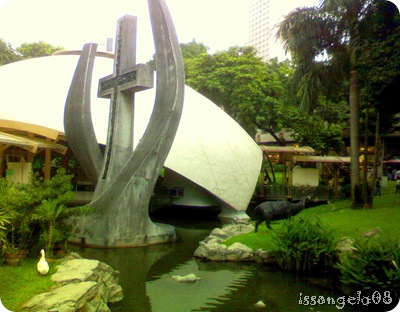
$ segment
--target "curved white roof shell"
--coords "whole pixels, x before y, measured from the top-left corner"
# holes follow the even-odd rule
[[[262,160],[262,151],[253,140],[234,120],[213,103],[189,87],[186,87],[183,113],[177,134],[165,166],[199,185],[236,210],[245,210],[254,191]],[[18,121],[43,126],[64,132],[63,118],[65,102],[71,81],[79,56],[73,55],[56,55],[47,57],[37,58],[0,66],[0,119]],[[96,56],[91,94],[92,118],[99,143],[105,144],[108,122],[109,100],[97,98],[97,88],[99,79],[112,73],[113,59]],[[154,104],[155,88],[135,94],[135,141],[139,140],[144,131]]]

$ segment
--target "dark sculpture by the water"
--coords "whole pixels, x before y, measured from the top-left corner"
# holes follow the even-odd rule
[[[93,66],[97,47],[93,44],[85,45],[76,69],[66,103],[64,121],[67,138],[70,147],[97,187],[90,205],[95,211],[87,216],[80,216],[68,241],[88,246],[109,248],[141,246],[165,242],[175,239],[174,227],[152,223],[148,213],[148,207],[153,189],[173,142],[182,112],[184,87],[184,68],[179,44],[171,17],[164,0],[148,0],[150,14],[156,51],[157,84],[154,108],[145,132],[137,146],[133,151],[133,131],[134,93],[152,87],[153,83],[152,69],[142,64],[136,65],[135,55],[136,45],[136,17],[126,16],[118,21],[115,62],[113,75],[100,79],[98,95],[111,99],[108,135],[106,149],[103,157],[96,139],[90,113],[90,89]]]

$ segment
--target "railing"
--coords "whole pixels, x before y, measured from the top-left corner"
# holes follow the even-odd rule
[[[266,200],[284,200],[290,198],[295,200],[300,199],[304,197],[309,195],[313,195],[317,198],[323,200],[327,200],[333,197],[333,188],[326,186],[311,187],[309,186],[291,186],[291,187],[275,184],[277,185],[271,184],[273,185],[268,185],[264,186],[263,198]]]

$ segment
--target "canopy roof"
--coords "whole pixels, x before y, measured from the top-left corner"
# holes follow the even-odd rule
[[[199,185],[236,210],[245,210],[254,191],[262,160],[261,150],[250,136],[229,116],[209,100],[190,88],[186,86],[183,112],[177,134],[165,166]],[[0,82],[2,89],[0,96],[0,115],[3,123],[18,123],[22,125],[38,126],[38,131],[50,130],[46,137],[53,131],[52,138],[58,137],[64,133],[63,119],[65,102],[75,68],[79,57],[75,55],[59,55],[26,60],[0,66]],[[98,143],[106,144],[110,101],[106,99],[97,98],[98,80],[112,73],[113,67],[113,60],[107,57],[96,57],[91,90],[91,100],[92,118]],[[135,98],[135,111],[134,142],[138,142],[145,130],[154,105],[155,89],[137,93]]]
[[[43,149],[49,149],[59,152],[57,153],[65,154],[68,148],[62,145],[44,140],[37,138],[31,138],[20,135],[14,135],[0,131],[0,148],[3,144],[3,149],[9,146],[16,146],[26,150],[34,154]]]
[[[260,148],[264,151],[268,153],[281,153],[298,154],[302,154],[300,153],[307,154],[312,154],[316,152],[310,147],[305,146],[305,147],[284,146],[270,146],[260,145]]]
[[[400,159],[390,159],[392,160],[383,161],[383,163],[392,164],[400,164]]]
[[[292,159],[296,162],[304,162],[323,163],[350,163],[350,157],[329,156],[311,156],[295,155]]]

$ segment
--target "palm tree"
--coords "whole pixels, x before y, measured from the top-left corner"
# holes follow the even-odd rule
[[[291,52],[294,63],[297,64],[296,75],[303,107],[309,108],[316,104],[316,100],[320,90],[328,83],[334,81],[338,83],[348,79],[349,85],[350,128],[351,180],[352,208],[361,208],[364,203],[357,196],[360,185],[359,140],[359,99],[357,68],[358,57],[362,51],[363,41],[362,31],[360,31],[360,26],[367,15],[374,7],[372,0],[322,0],[319,6],[308,8],[300,8],[293,11],[280,23],[277,35],[283,42],[286,50]]]

